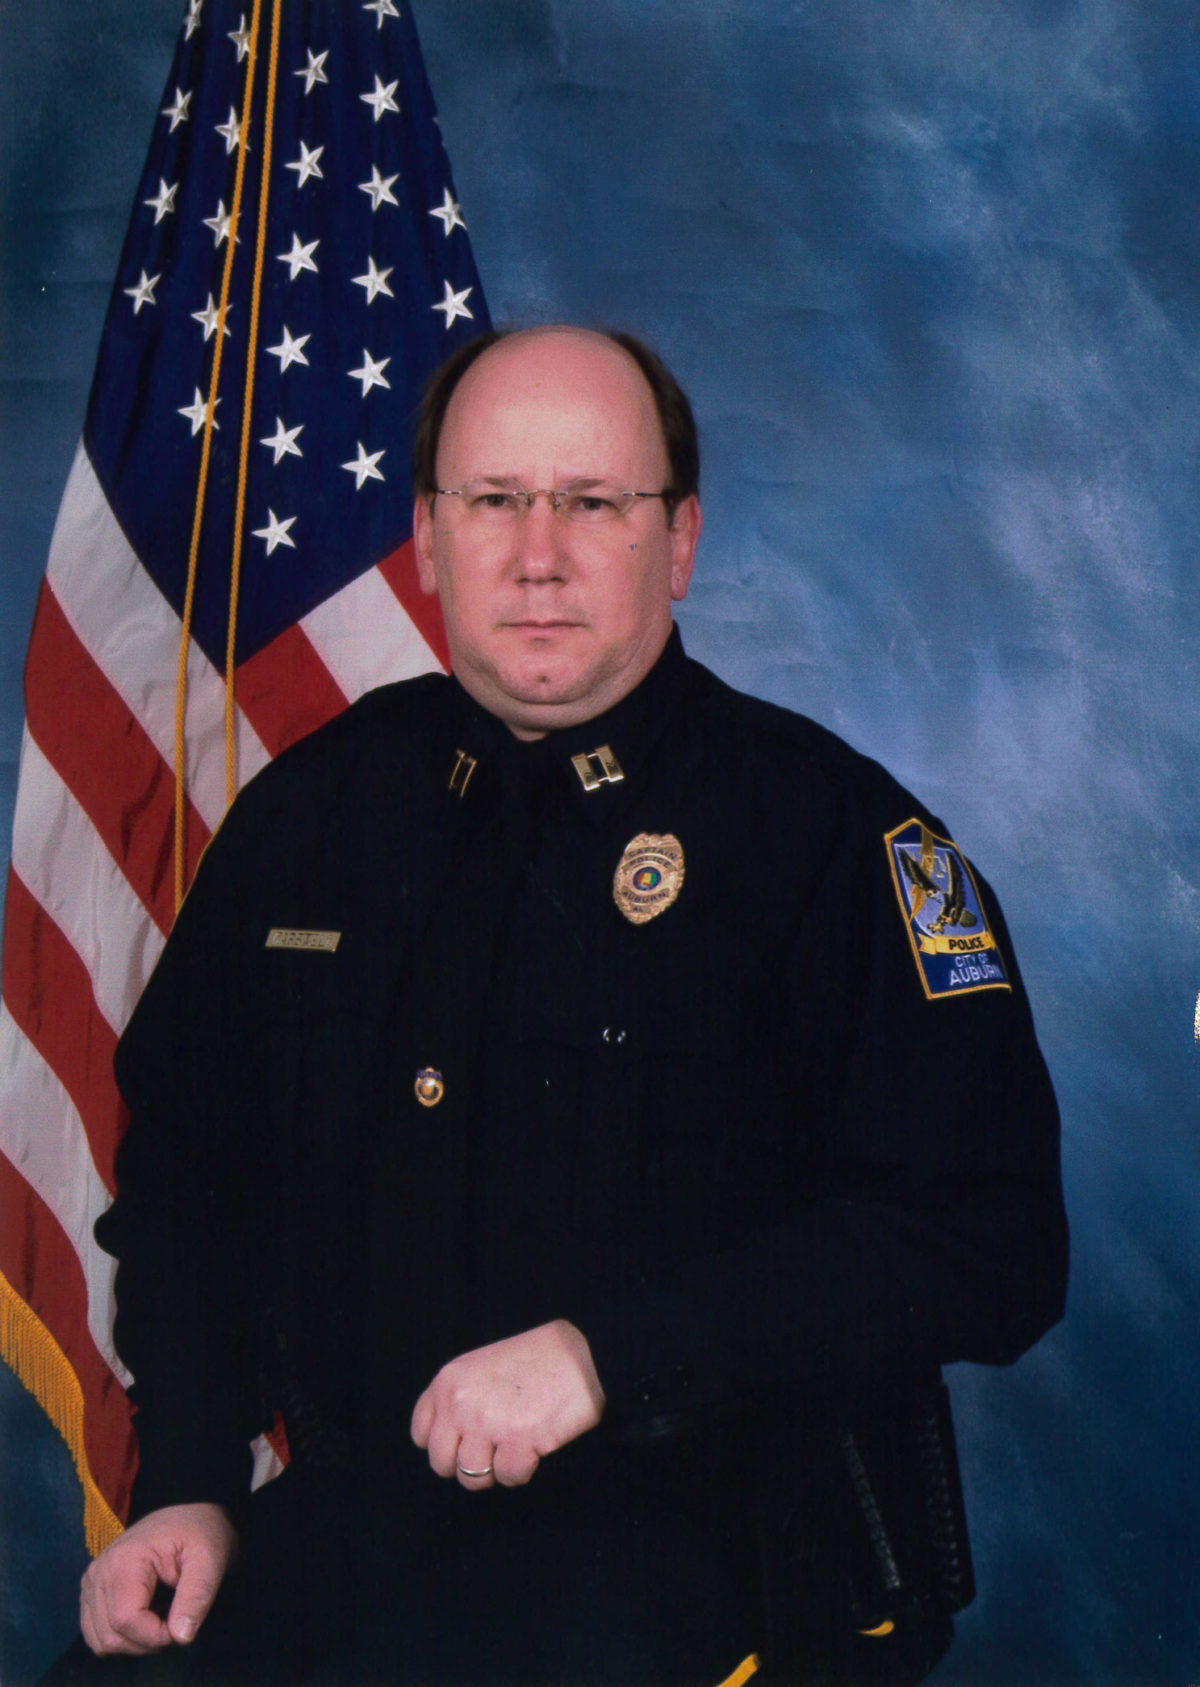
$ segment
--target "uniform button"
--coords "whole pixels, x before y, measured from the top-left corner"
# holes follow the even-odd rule
[[[606,1045],[613,1046],[618,1046],[626,1041],[627,1033],[625,1029],[610,1026],[604,1029],[602,1036]]]

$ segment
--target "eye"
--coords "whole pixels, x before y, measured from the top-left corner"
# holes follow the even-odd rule
[[[517,507],[517,498],[515,494],[502,491],[491,490],[472,495],[467,501],[470,512],[485,515],[514,513]]]
[[[570,519],[582,521],[603,521],[612,519],[620,513],[621,507],[615,496],[605,490],[593,490],[568,493],[564,502],[565,512]]]

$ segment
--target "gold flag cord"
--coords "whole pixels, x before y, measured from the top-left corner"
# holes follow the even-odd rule
[[[185,894],[186,805],[187,769],[185,731],[188,659],[203,513],[211,455],[211,443],[222,359],[225,326],[245,174],[245,165],[251,121],[258,37],[262,0],[254,0],[241,116],[239,121],[237,160],[218,311],[212,372],[210,378],[190,543],[177,675],[175,724],[174,879],[174,904],[177,915]]]
[[[265,247],[282,0],[274,0],[269,54],[258,212],[258,224],[247,349],[239,465],[232,547],[225,672],[226,685],[225,702],[226,807],[232,804],[236,791],[235,692],[235,646],[251,424],[254,377],[259,327],[260,301]]]

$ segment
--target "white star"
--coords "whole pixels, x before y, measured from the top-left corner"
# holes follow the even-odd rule
[[[454,227],[467,228],[461,216],[461,206],[453,199],[448,187],[446,188],[442,205],[430,210],[429,215],[442,221],[444,232],[447,237]]]
[[[240,64],[249,51],[251,31],[246,28],[245,14],[241,15],[237,32],[228,32],[228,38],[235,43],[237,50],[237,62]]]
[[[190,0],[189,8],[185,22],[185,40],[189,39],[199,25],[201,7],[204,0]]]
[[[175,91],[175,104],[162,107],[162,114],[167,116],[171,119],[169,132],[173,132],[179,124],[188,120],[188,107],[192,94],[192,89],[185,93],[177,87]]]
[[[193,403],[189,406],[179,408],[178,413],[191,421],[191,433],[193,437],[204,427],[206,419],[207,403],[199,388],[196,386]],[[222,401],[217,397],[214,407],[213,429],[218,430],[219,426],[215,418],[215,407]]]
[[[208,219],[202,219],[203,224],[211,229],[214,233],[214,246],[218,246],[229,237],[231,224],[231,213],[226,212],[223,200],[219,200],[217,210],[213,217]],[[236,241],[240,243],[240,235]]]
[[[457,293],[454,292],[448,279],[444,284],[445,295],[443,301],[435,304],[431,309],[445,312],[445,325],[447,330],[458,316],[473,320],[473,313],[466,307],[465,300],[473,289],[468,287]]]
[[[210,291],[205,308],[192,314],[192,319],[198,321],[204,328],[205,343],[217,329],[219,317],[219,312],[214,302],[212,293]],[[229,336],[231,331],[226,322],[223,331],[224,335]],[[229,305],[226,311],[226,317],[233,307]]]
[[[154,289],[161,277],[161,272],[152,278],[148,278],[143,268],[137,285],[123,291],[134,299],[133,310],[136,316],[144,304],[155,305]]]
[[[301,158],[284,166],[298,172],[298,186],[303,186],[310,176],[314,175],[323,179],[323,173],[318,162],[324,150],[323,145],[310,150],[303,141],[300,141]]]
[[[396,17],[400,15],[391,0],[369,0],[362,8],[368,11],[374,11],[377,15],[377,28],[382,29],[384,17]]]
[[[268,354],[278,356],[280,360],[280,373],[285,370],[295,361],[308,367],[308,360],[302,349],[311,337],[311,333],[293,339],[286,325],[283,325],[283,341],[277,346],[266,349]]]
[[[369,306],[380,292],[389,297],[394,297],[394,293],[387,283],[387,278],[392,272],[394,265],[382,270],[377,268],[373,259],[368,257],[368,273],[353,279],[353,284],[364,286],[366,293],[366,301]]]
[[[371,196],[373,212],[378,210],[382,202],[398,207],[398,201],[391,191],[392,186],[398,178],[398,174],[384,179],[377,165],[372,165],[372,180],[368,183],[358,184],[360,189]]]
[[[384,87],[380,77],[376,73],[374,91],[360,96],[361,101],[372,105],[374,112],[374,120],[377,124],[385,112],[399,113],[399,108],[393,97],[398,86],[398,79]]]
[[[329,54],[327,50],[316,56],[309,47],[307,51],[308,65],[292,74],[305,78],[305,95],[310,94],[315,83],[328,83],[328,78],[324,70],[324,63]]]
[[[349,377],[362,380],[362,394],[363,398],[376,383],[390,390],[390,383],[384,376],[383,371],[391,360],[390,356],[376,362],[364,348],[362,367],[348,372]]]
[[[290,429],[286,429],[281,419],[277,415],[275,435],[261,438],[260,443],[272,449],[274,453],[274,461],[277,466],[284,454],[294,454],[301,458],[303,454],[296,442],[296,437],[305,424],[299,424]]]
[[[298,235],[294,234],[291,252],[277,255],[278,260],[288,264],[290,269],[289,279],[294,281],[301,270],[318,271],[318,267],[311,255],[320,243],[319,238],[305,245],[300,242]]]
[[[381,481],[385,478],[377,466],[380,458],[386,453],[382,449],[368,455],[363,445],[361,441],[356,442],[358,454],[356,460],[340,465],[343,469],[356,474],[356,490],[361,490],[366,479],[376,479]]]
[[[253,536],[262,538],[266,541],[268,557],[278,545],[283,544],[295,549],[295,541],[290,537],[289,530],[296,520],[295,516],[281,520],[275,516],[274,511],[268,507],[268,524],[265,528],[253,531]]]
[[[235,151],[239,144],[240,138],[240,131],[238,115],[231,105],[229,117],[225,124],[214,126],[215,130],[225,141],[227,156]],[[247,144],[246,151],[250,150]]]
[[[175,211],[174,199],[179,185],[178,183],[169,186],[161,176],[157,195],[148,199],[142,203],[155,210],[155,226],[159,223],[164,216]]]

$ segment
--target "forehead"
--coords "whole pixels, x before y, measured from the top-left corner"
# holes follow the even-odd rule
[[[539,465],[563,471],[610,474],[635,469],[666,471],[666,454],[653,393],[634,360],[620,347],[598,334],[558,330],[516,335],[487,350],[466,373],[450,399],[438,448],[439,469],[453,466],[474,473],[517,473]]]

